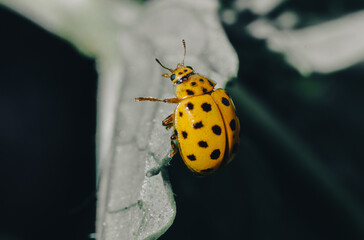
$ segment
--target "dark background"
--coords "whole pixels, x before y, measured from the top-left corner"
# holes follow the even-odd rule
[[[236,105],[241,123],[241,147],[235,160],[225,169],[209,177],[199,178],[189,173],[179,156],[174,158],[168,170],[177,205],[177,215],[174,223],[161,239],[364,239],[363,204],[364,197],[363,178],[364,96],[363,65],[359,64],[331,74],[314,74],[304,77],[286,63],[281,55],[268,51],[264,42],[252,38],[242,29],[250,22],[258,17],[248,12],[242,12],[234,25],[224,25],[228,36],[238,54],[240,63],[239,75],[228,87]],[[1,189],[0,216],[0,239],[87,239],[90,233],[94,233],[95,209],[95,182],[96,74],[94,61],[79,54],[72,46],[12,12],[0,7],[0,183]],[[342,16],[349,12],[364,8],[363,1],[296,1],[285,2],[267,17],[273,19],[284,10],[294,10],[301,18],[299,28]],[[249,96],[257,106],[273,118],[266,120],[249,108],[245,96]],[[232,0],[222,3],[222,9],[231,7]]]
[[[96,83],[97,76],[94,61],[81,56],[72,46],[12,12],[0,7],[0,187],[0,239],[86,239],[89,233],[94,232],[95,210],[95,151]]]

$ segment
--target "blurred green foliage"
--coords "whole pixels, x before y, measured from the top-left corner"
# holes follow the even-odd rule
[[[364,130],[363,93],[364,86],[363,77],[364,71],[361,64],[334,73],[303,76],[285,61],[282,55],[268,51],[265,41],[256,39],[250,36],[244,27],[259,17],[248,11],[238,12],[236,23],[224,25],[226,32],[239,57],[240,64],[238,77],[231,82],[227,87],[234,100],[241,123],[241,145],[237,158],[225,169],[209,178],[197,179],[177,170],[183,167],[180,159],[173,159],[170,174],[176,197],[178,213],[174,224],[161,239],[364,239],[364,190],[362,186],[364,179],[364,157],[363,144]],[[288,10],[297,13],[300,21],[295,28],[300,28],[334,19],[354,11],[364,9],[364,1],[285,1],[265,17],[273,20],[281,13]],[[221,1],[221,12],[227,9],[234,9],[234,1]]]

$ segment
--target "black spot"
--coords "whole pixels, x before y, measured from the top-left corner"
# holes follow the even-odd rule
[[[178,134],[177,130],[174,130],[174,135],[178,136],[176,135]]]
[[[196,85],[196,82],[191,82],[191,85],[194,86]]]
[[[230,122],[230,124],[229,124],[232,131],[234,131],[236,128],[236,123],[234,119],[233,118]]]
[[[175,74],[172,74],[170,78],[172,81],[175,79]]]
[[[180,75],[183,73],[181,72],[177,73]]]
[[[182,77],[182,80],[185,81],[189,79],[190,77],[191,76],[196,74],[193,72],[191,72]]]
[[[184,72],[187,72],[187,69],[185,69]]]
[[[196,159],[195,155],[191,154],[192,155],[188,155],[187,158],[192,161],[195,161]]]
[[[200,82],[204,82],[204,79],[199,79]]]
[[[220,150],[219,149],[215,149],[211,154],[211,156],[210,154],[211,159],[215,160],[219,158],[221,153],[220,154]]]
[[[221,135],[221,129],[218,125],[214,125],[212,128],[213,132],[217,135]]]
[[[222,98],[222,103],[226,106],[230,106],[229,100],[227,98],[223,97]]]
[[[195,123],[194,122],[193,127],[196,129],[198,129],[203,127],[202,121],[199,122]]]
[[[201,170],[202,173],[209,173],[215,170],[213,169],[215,168],[209,168],[207,169]]]
[[[231,154],[235,154],[237,151],[238,147],[238,143],[235,143],[232,148]]]
[[[207,103],[203,103],[201,106],[204,111],[207,112],[211,111],[211,105]]]
[[[186,66],[186,67],[191,69],[192,70],[194,69],[190,66]]]
[[[209,80],[208,81],[209,83],[213,88],[214,84]]]
[[[207,142],[203,141],[199,141],[198,144],[200,147],[207,148],[208,146]]]
[[[195,107],[194,106],[193,104],[189,102],[187,105],[187,109],[190,110],[191,110]]]
[[[202,88],[203,93],[206,93],[207,91],[207,89],[206,88]]]
[[[182,131],[182,135],[184,139],[186,139],[188,134],[186,133],[188,132]]]
[[[187,89],[186,91],[188,95],[194,95],[194,92],[191,90]]]
[[[179,115],[181,118],[183,115],[183,114],[180,110]]]

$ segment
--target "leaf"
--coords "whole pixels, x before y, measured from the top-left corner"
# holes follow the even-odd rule
[[[364,49],[364,34],[361,30],[364,17],[364,11],[357,12],[348,14],[337,19],[296,30],[291,28],[280,30],[275,27],[274,23],[264,19],[259,19],[255,21],[248,26],[248,30],[255,38],[267,40],[267,44],[269,49],[283,54],[288,62],[302,74],[308,75],[313,72],[322,73],[328,73],[333,72],[347,68],[363,61],[364,57],[363,51]],[[292,25],[288,22],[293,22],[298,21],[298,16],[292,13],[281,15],[281,25],[285,24]]]
[[[176,212],[172,189],[165,170],[152,177],[146,176],[149,171],[170,160],[166,157],[170,151],[170,133],[162,127],[161,121],[173,111],[173,105],[150,103],[136,103],[133,98],[140,96],[151,96],[161,98],[172,97],[172,85],[169,80],[161,77],[163,69],[153,61],[156,56],[166,65],[173,67],[182,60],[183,52],[181,40],[185,38],[187,45],[186,63],[215,80],[220,87],[224,85],[227,79],[236,75],[238,59],[228,41],[217,17],[217,2],[208,0],[200,1],[151,1],[143,5],[128,1],[98,1],[84,0],[70,1],[56,0],[58,1],[37,0],[30,2],[22,0],[0,0],[0,3],[20,13],[55,34],[67,40],[83,53],[95,58],[100,78],[98,90],[98,124],[97,128],[98,188],[97,231],[96,235],[98,239],[154,239],[164,233],[173,222]]]

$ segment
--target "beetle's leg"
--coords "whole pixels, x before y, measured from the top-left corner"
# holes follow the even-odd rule
[[[159,174],[159,173],[163,167],[167,166],[171,160],[171,159],[178,151],[178,149],[175,143],[174,142],[177,138],[177,133],[176,129],[171,137],[170,136],[171,142],[171,146],[173,150],[169,155],[168,153],[168,157],[163,158],[161,163],[158,167],[152,168],[152,169],[148,171],[146,175],[149,177],[155,176],[155,175]]]
[[[139,97],[134,99],[137,101],[152,101],[156,102],[173,103],[177,103],[181,100],[177,98],[161,99],[159,99],[151,97]]]
[[[168,155],[171,159],[178,151],[178,149],[177,146],[173,143],[175,142],[171,141],[171,145],[173,150],[173,152],[172,152]]]
[[[168,156],[168,157],[172,158],[178,151],[178,149],[175,143],[174,144],[174,140],[178,139],[177,138],[177,131],[175,130],[173,135],[170,137],[171,141],[171,146],[173,150]]]
[[[162,121],[162,125],[166,127],[167,131],[169,129],[173,126],[174,122],[174,113],[171,114]]]

